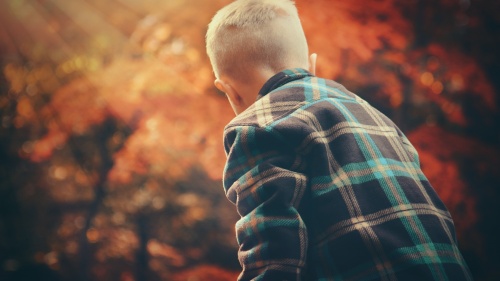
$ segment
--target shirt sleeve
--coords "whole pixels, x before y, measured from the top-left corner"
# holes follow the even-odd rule
[[[295,154],[287,145],[287,141],[275,132],[251,126],[243,126],[226,129],[224,142],[228,159],[226,165],[224,173],[224,186],[227,196],[236,206],[241,218],[236,224],[237,240],[240,247],[238,257],[243,269],[238,280],[300,280],[305,265],[308,242],[306,226],[298,210],[307,186],[307,179],[304,174],[297,172],[303,163],[300,157]]]

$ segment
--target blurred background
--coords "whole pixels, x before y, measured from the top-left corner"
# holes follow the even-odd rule
[[[0,280],[113,280],[122,281],[191,280],[235,280],[239,270],[234,229],[237,213],[222,192],[221,176],[225,158],[222,146],[222,130],[233,114],[224,96],[213,87],[213,76],[204,48],[206,26],[215,12],[230,0],[70,0],[0,0]],[[397,123],[419,151],[423,170],[454,216],[461,249],[476,280],[500,280],[500,243],[498,239],[500,228],[500,120],[499,112],[500,70],[500,2],[493,0],[385,0],[317,1],[296,0],[312,53],[318,53],[318,75],[336,80],[371,103]]]

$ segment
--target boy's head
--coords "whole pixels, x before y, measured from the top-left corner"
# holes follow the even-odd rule
[[[215,84],[218,88],[226,93],[237,114],[249,104],[236,108],[238,102],[237,98],[241,98],[245,103],[253,103],[258,92],[265,81],[262,81],[278,72],[288,68],[309,68],[308,53],[308,47],[296,8],[292,0],[237,0],[218,11],[209,25],[206,37],[206,47],[216,78]],[[232,99],[230,90],[236,90],[238,96]]]

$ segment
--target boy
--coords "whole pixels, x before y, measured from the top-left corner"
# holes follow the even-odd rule
[[[288,0],[237,0],[220,10],[209,25],[206,38],[207,50],[216,77],[215,86],[226,94],[237,116],[225,127],[224,140],[227,157],[223,180],[226,195],[236,206],[241,218],[236,224],[237,238],[240,247],[238,256],[243,269],[238,280],[471,280],[469,271],[457,247],[452,218],[420,169],[417,152],[402,133],[388,118],[338,83],[314,76],[316,59],[314,54],[308,58],[308,47],[294,3]]]

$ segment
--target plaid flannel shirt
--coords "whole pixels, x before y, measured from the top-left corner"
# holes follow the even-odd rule
[[[224,134],[224,144],[228,159],[225,167],[223,183],[227,196],[236,206],[241,218],[236,224],[237,240],[240,246],[238,257],[243,269],[238,280],[451,280],[471,280],[469,271],[457,246],[454,225],[449,213],[421,171],[417,152],[396,125],[366,102],[334,81],[319,78],[302,69],[290,69],[275,75],[263,87],[256,102],[227,125]]]

